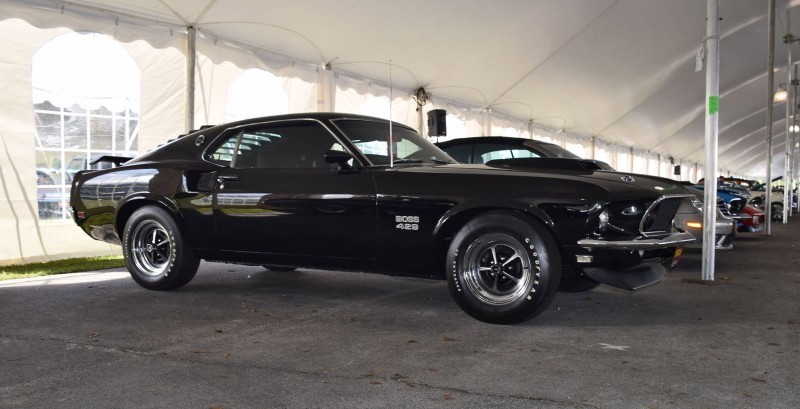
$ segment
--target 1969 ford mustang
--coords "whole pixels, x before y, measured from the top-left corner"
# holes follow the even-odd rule
[[[571,159],[540,159],[539,165],[517,170],[500,161],[483,165],[460,165],[409,127],[380,119],[349,114],[315,113],[258,118],[200,129],[114,168],[79,172],[72,181],[71,206],[75,222],[94,239],[120,244],[133,279],[144,288],[167,291],[187,284],[194,277],[200,259],[261,265],[273,270],[299,267],[356,270],[446,279],[451,295],[463,310],[479,320],[494,323],[519,323],[546,310],[559,288],[580,291],[603,283],[631,290],[658,282],[677,260],[683,245],[694,240],[690,234],[675,229],[672,218],[686,197],[677,186],[663,182],[641,181],[624,173],[596,172],[589,162]],[[122,158],[104,158],[122,163]]]

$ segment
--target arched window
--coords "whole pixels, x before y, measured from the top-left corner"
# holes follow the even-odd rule
[[[130,55],[111,37],[95,33],[69,33],[56,38],[43,45],[34,55],[32,61],[32,76],[33,106],[36,124],[35,142],[38,208],[40,219],[64,219],[68,217],[67,210],[68,197],[72,178],[77,171],[90,168],[110,167],[110,163],[92,163],[102,156],[136,156],[138,148],[140,89],[140,71]]]
[[[229,88],[226,115],[226,120],[231,121],[264,116],[285,114],[289,112],[289,100],[288,95],[283,86],[281,79],[269,72],[256,68],[246,70],[235,79]]]

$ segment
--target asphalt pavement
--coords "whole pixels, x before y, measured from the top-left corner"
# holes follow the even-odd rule
[[[154,292],[138,287],[123,269],[0,282],[0,408],[362,408],[391,407],[436,408],[799,408],[800,402],[800,231],[797,216],[787,225],[775,225],[769,238],[758,233],[739,234],[732,251],[717,253],[716,280],[713,284],[696,283],[701,277],[701,251],[687,250],[680,266],[658,285],[632,293],[603,286],[586,293],[559,293],[549,309],[529,323],[512,326],[489,325],[470,318],[450,299],[445,282],[356,273],[307,270],[273,273],[262,268],[203,262],[195,280],[176,292]]]

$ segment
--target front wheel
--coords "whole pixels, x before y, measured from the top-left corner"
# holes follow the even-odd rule
[[[123,244],[123,251],[127,267],[133,279],[141,286],[153,290],[170,290],[178,288],[188,283],[195,275],[199,265],[199,260],[189,247],[172,216],[163,209],[152,206],[146,206],[135,211],[125,225]]]
[[[525,216],[504,212],[491,212],[471,220],[455,236],[449,248],[446,259],[448,285],[451,295],[461,308],[471,316],[481,321],[498,324],[511,324],[523,322],[532,318],[544,311],[553,299],[558,288],[561,268],[559,252],[552,236],[541,223]]]

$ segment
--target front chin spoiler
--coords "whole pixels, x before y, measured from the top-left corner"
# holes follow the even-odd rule
[[[661,281],[668,270],[669,269],[660,262],[656,260],[647,262],[628,270],[620,271],[599,267],[583,267],[584,273],[595,281],[615,287],[631,291],[637,290],[657,283]]]

